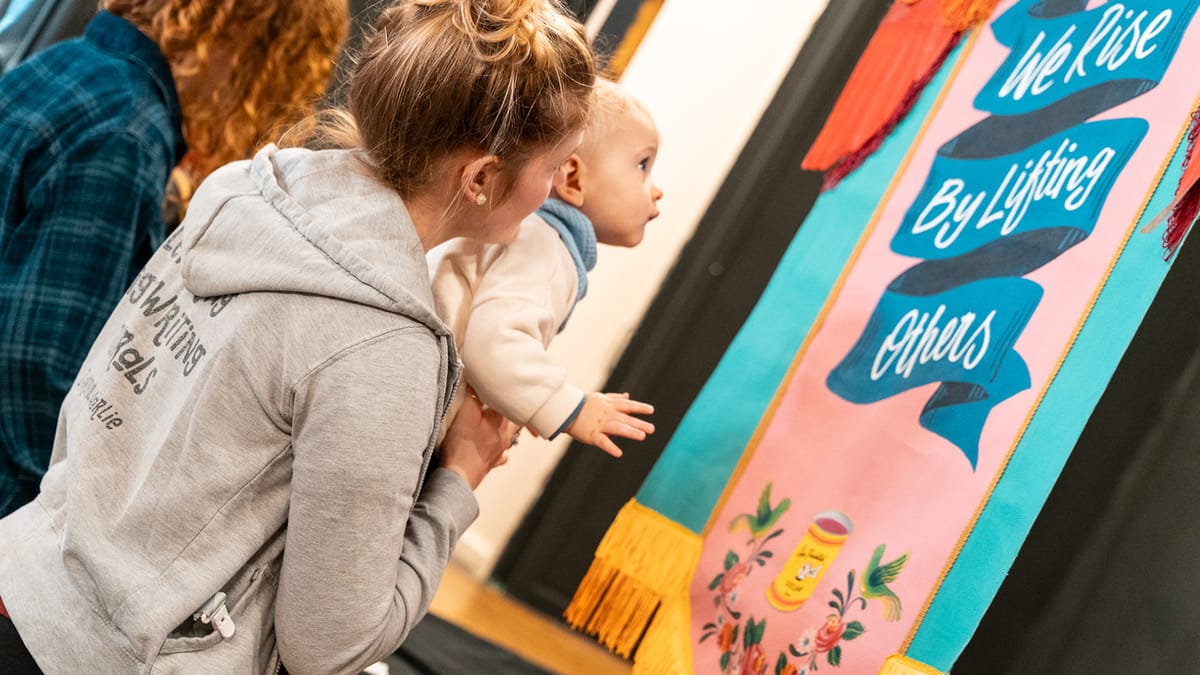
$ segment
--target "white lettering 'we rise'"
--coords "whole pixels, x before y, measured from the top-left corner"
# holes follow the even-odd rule
[[[1027,94],[1040,95],[1051,89],[1056,83],[1068,83],[1075,77],[1087,77],[1091,68],[1115,71],[1133,59],[1138,62],[1151,55],[1159,47],[1153,42],[1167,27],[1174,13],[1169,9],[1164,9],[1147,22],[1148,11],[1127,8],[1123,3],[1112,3],[1104,11],[1100,21],[1081,44],[1076,44],[1076,26],[1069,27],[1049,49],[1045,50],[1046,32],[1040,31],[998,91],[999,98],[1009,97],[1016,102]]]

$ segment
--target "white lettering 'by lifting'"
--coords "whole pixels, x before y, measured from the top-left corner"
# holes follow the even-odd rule
[[[911,229],[914,236],[934,230],[933,243],[938,250],[952,246],[969,224],[979,231],[995,223],[999,224],[999,236],[1007,236],[1019,227],[1031,205],[1044,201],[1058,205],[1066,212],[1077,211],[1085,205],[1117,154],[1116,149],[1104,146],[1094,154],[1080,153],[1078,143],[1067,137],[1062,140],[1056,150],[1047,149],[1038,157],[1012,163],[995,190],[967,191],[967,181],[957,177],[946,179],[917,217]],[[990,193],[991,197],[984,208],[980,209]]]

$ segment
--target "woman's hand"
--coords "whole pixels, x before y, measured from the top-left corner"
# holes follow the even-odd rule
[[[519,427],[492,409],[484,410],[481,402],[469,388],[466,397],[450,427],[441,448],[442,466],[458,473],[465,479],[474,491],[490,470],[508,461],[508,450],[515,440]]]

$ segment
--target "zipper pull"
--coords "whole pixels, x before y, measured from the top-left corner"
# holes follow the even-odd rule
[[[205,624],[210,624],[219,632],[223,639],[228,639],[234,635],[236,627],[228,611],[226,604],[226,593],[218,591],[206,601],[194,615],[193,619]]]

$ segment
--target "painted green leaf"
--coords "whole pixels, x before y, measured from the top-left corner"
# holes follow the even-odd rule
[[[852,621],[847,624],[842,636],[842,639],[849,641],[858,637],[865,632],[865,628],[861,622],[857,621]]]
[[[790,506],[790,499],[784,499],[781,503],[764,518],[761,518],[758,523],[757,533],[763,532],[774,526]]]
[[[730,569],[739,562],[739,557],[736,552],[730,549],[725,557],[724,562],[725,571]]]
[[[711,591],[716,589],[720,584],[724,576],[724,573],[720,573],[715,577],[709,585],[707,589]]]
[[[781,652],[776,662],[774,671],[776,675],[780,673],[787,664],[787,659],[785,654]]]
[[[769,524],[774,524],[790,507],[791,502],[790,498],[785,498],[773,509]]]
[[[731,519],[729,525],[729,531],[734,532],[736,531],[740,523],[745,522],[748,529],[752,531],[753,527],[753,521],[749,514],[739,514]]]
[[[728,667],[731,655],[731,652],[725,652],[720,659],[720,667],[722,671],[725,671]]]
[[[763,523],[771,516],[772,510],[770,506],[770,494],[773,483],[767,483],[760,495],[755,518],[756,524],[761,528]]]
[[[840,644],[832,648],[828,653],[828,660],[829,664],[836,667],[840,667],[840,661],[842,650]]]

